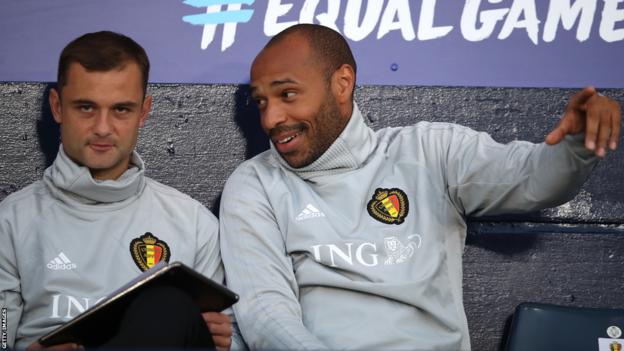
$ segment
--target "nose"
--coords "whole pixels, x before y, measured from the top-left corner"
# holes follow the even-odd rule
[[[95,117],[93,128],[93,132],[98,136],[102,137],[110,135],[112,132],[112,122],[110,114],[106,109],[102,109]]]
[[[287,115],[283,105],[276,101],[268,102],[267,100],[265,108],[261,109],[260,113],[261,123],[263,130],[268,134],[270,130],[283,123],[287,121]]]

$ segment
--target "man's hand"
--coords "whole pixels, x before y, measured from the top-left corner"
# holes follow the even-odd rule
[[[50,346],[51,347],[46,347],[42,345],[37,342],[36,342],[32,344],[27,348],[27,351],[42,350],[76,350],[81,349],[79,350],[84,350],[84,347],[75,343],[68,343]]]
[[[220,350],[229,350],[231,345],[232,329],[232,325],[229,316],[221,313],[213,312],[206,312],[202,314],[203,318],[206,323],[208,328],[212,335],[214,344]]]
[[[620,105],[615,101],[597,93],[594,87],[586,87],[571,98],[561,119],[558,125],[545,139],[546,144],[553,145],[558,143],[568,134],[577,134],[585,131],[585,147],[590,150],[594,151],[598,157],[605,157],[608,146],[611,150],[616,150],[618,143],[620,133],[621,121],[621,116]]]

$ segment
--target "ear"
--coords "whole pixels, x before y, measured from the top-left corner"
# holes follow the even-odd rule
[[[352,67],[347,64],[342,64],[334,73],[332,77],[332,88],[336,101],[340,105],[344,105],[346,104],[350,106],[352,99],[354,89],[355,85],[355,73]]]
[[[148,117],[149,113],[151,109],[153,99],[152,96],[147,95],[144,99],[141,109],[140,123],[140,127],[143,127]]]
[[[49,102],[52,114],[55,121],[60,124],[62,123],[62,114],[60,97],[56,89],[52,88],[50,91],[49,96]]]

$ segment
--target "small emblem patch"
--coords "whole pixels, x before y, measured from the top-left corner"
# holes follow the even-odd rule
[[[133,259],[137,266],[144,272],[161,261],[169,262],[170,254],[170,250],[166,242],[160,240],[151,233],[147,232],[138,238],[133,239],[130,244],[130,251]]]
[[[390,224],[402,224],[408,213],[409,207],[407,196],[403,191],[397,188],[388,189],[382,188],[377,188],[372,198],[367,205],[367,209],[370,216],[383,223]]]

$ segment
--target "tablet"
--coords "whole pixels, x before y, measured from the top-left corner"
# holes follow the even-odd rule
[[[100,302],[61,326],[40,338],[38,342],[44,346],[48,346],[70,342],[88,346],[98,346],[110,339],[117,332],[121,316],[128,305],[141,291],[150,286],[165,285],[174,286],[188,293],[203,312],[213,311],[220,312],[229,307],[238,301],[238,295],[220,284],[210,279],[179,262],[167,263],[161,262],[113,292]]]

